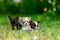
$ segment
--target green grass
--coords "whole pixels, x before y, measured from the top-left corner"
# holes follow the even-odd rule
[[[39,25],[39,30],[31,31],[28,32],[20,30],[18,31],[13,31],[11,28],[11,27],[10,23],[8,19],[8,15],[2,15],[2,17],[0,17],[0,40],[60,40],[60,21],[51,19],[51,18],[48,17],[50,16],[38,15],[34,14],[36,15],[20,15],[21,16],[29,16],[30,17],[31,16],[33,21],[34,20],[40,20],[41,22]],[[13,17],[15,17],[15,15],[10,15]],[[34,39],[35,38],[37,39]]]

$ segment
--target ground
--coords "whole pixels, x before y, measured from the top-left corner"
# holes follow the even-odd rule
[[[38,28],[40,29],[38,30],[32,31],[28,31],[28,32],[20,30],[16,31],[15,29],[15,31],[11,29],[11,26],[9,21],[7,17],[9,15],[5,16],[2,15],[1,19],[0,20],[0,40],[60,40],[60,20],[49,20],[49,19],[50,18],[46,18],[48,19],[47,21],[45,20],[41,20],[42,18],[41,17],[43,16],[37,15],[39,16],[36,15],[32,16],[31,14],[32,20],[36,20],[34,19],[39,20],[42,22],[40,23]]]

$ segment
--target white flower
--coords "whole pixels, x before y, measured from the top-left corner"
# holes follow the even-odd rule
[[[37,40],[37,36],[35,36],[34,35],[33,40]]]

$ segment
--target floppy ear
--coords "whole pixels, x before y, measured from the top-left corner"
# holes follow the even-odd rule
[[[16,15],[16,19],[19,19],[18,15],[17,17]]]
[[[28,21],[31,23],[32,23],[32,20]]]
[[[9,16],[8,17],[11,21],[11,17]]]

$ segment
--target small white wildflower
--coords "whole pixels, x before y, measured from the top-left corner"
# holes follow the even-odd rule
[[[37,36],[35,36],[34,35],[33,40],[37,40]]]

